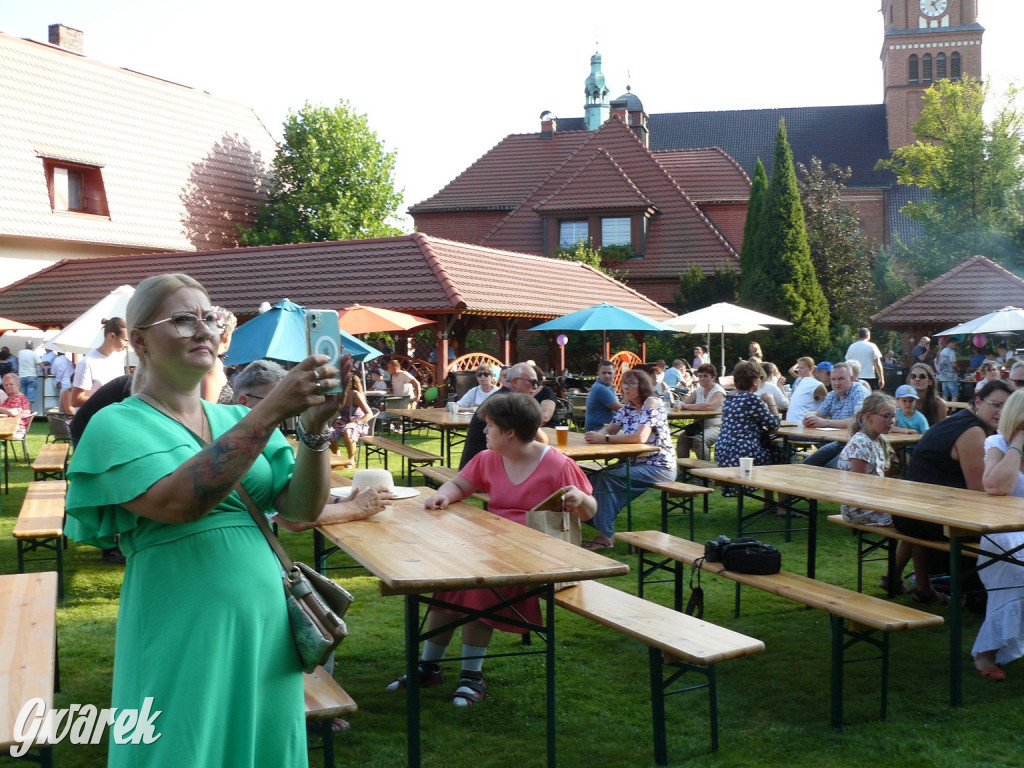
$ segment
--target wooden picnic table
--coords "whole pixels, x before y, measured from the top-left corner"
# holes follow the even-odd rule
[[[813,442],[828,443],[832,442],[847,443],[852,438],[848,428],[806,428],[802,425],[780,427],[775,434],[782,436],[786,456],[792,456],[791,442]],[[899,457],[904,474],[908,465],[906,449],[920,441],[922,434],[897,433],[884,435],[886,439],[893,448]]]
[[[467,431],[473,415],[471,412],[452,414],[445,408],[423,408],[402,412],[403,430],[401,442],[405,442],[405,429],[417,422],[423,422],[441,431],[443,451],[447,465],[452,466],[451,454],[453,447],[464,443]]]
[[[554,583],[609,577],[628,573],[628,566],[505,519],[464,502],[453,503],[446,510],[425,510],[422,499],[434,492],[425,488],[419,497],[396,502],[370,519],[320,527],[324,535],[380,579],[380,594],[405,596],[408,765],[420,765],[420,713],[417,669],[420,635],[420,605],[437,605],[431,593],[448,590],[516,586],[528,588],[522,599],[539,594],[548,598],[541,625],[523,625],[545,638],[545,653],[547,676],[547,752],[549,768],[555,768],[555,668]]]
[[[797,464],[754,467],[750,478],[741,478],[739,468],[695,469],[692,473],[724,483],[761,488],[808,499],[811,503],[808,561],[813,566],[816,501],[824,501],[855,506],[942,525],[949,538],[951,590],[950,617],[950,697],[952,706],[962,706],[962,585],[962,552],[981,552],[977,544],[963,541],[992,533],[1024,530],[1024,499],[1013,496],[992,496],[976,491]],[[1020,565],[1011,552],[999,554],[984,552],[993,561],[1004,560]]]

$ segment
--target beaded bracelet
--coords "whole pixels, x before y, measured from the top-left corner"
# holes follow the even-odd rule
[[[1008,445],[1008,451],[1013,450],[1017,451],[1020,456],[1022,461],[1024,461],[1024,450],[1018,447],[1013,445]]]
[[[296,421],[295,434],[300,443],[309,449],[315,452],[323,452],[328,448],[330,440],[330,433],[328,428],[324,432],[312,435],[308,433],[301,423],[301,418]]]

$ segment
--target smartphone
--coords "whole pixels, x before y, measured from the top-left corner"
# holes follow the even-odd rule
[[[342,348],[338,313],[333,310],[309,309],[306,314],[307,348],[309,354],[320,354],[329,357],[329,364],[341,370],[341,360]],[[338,387],[322,390],[325,394],[342,392],[340,381]]]

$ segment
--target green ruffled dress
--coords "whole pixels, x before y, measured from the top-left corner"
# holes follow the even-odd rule
[[[282,587],[280,565],[238,495],[232,494],[201,521],[176,525],[164,524],[130,513],[119,504],[137,497],[200,450],[197,440],[182,426],[133,396],[94,415],[70,463],[66,534],[76,540],[102,547],[113,546],[116,533],[127,560],[117,625],[112,707],[142,709],[145,697],[153,697],[152,710],[162,712],[153,723],[161,738],[150,744],[115,744],[108,730],[109,766],[250,768],[254,766],[280,767],[307,766],[303,686],[300,662],[292,640]],[[290,479],[295,455],[283,436],[277,431],[242,483],[260,508],[268,509]],[[248,412],[244,407],[203,404],[214,436],[222,435]]]

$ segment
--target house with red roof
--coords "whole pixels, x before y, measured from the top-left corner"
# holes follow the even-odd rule
[[[250,222],[265,191],[277,143],[250,107],[180,84],[99,62],[84,56],[81,32],[62,25],[51,25],[46,43],[0,34],[0,151],[3,194],[0,198],[0,284],[7,284],[60,259],[229,247],[237,244],[236,225]]]

